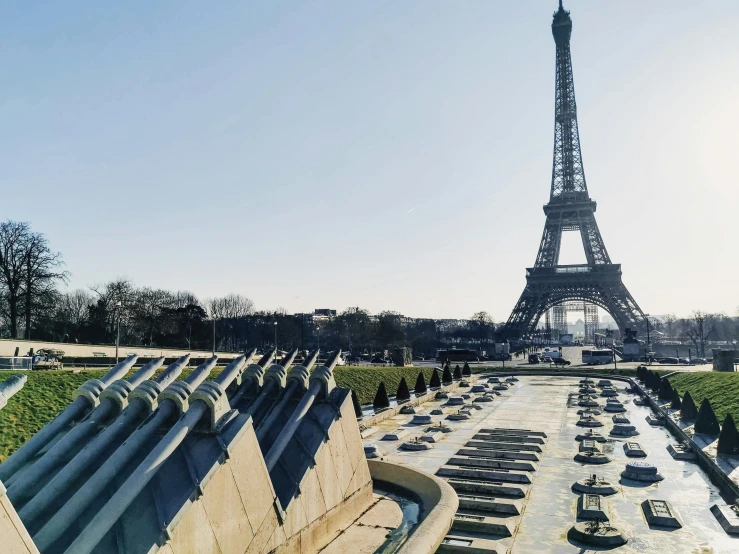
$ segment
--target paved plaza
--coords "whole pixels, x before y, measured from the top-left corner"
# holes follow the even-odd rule
[[[517,451],[519,458],[534,458],[534,462],[510,461],[506,467],[499,459],[516,453],[497,453],[499,467],[524,468],[528,463],[532,470],[526,471],[499,469],[500,483],[487,479],[487,484],[503,494],[490,493],[460,494],[460,510],[448,538],[459,546],[441,547],[440,552],[472,552],[461,546],[467,539],[485,547],[478,552],[590,552],[567,538],[568,530],[576,523],[578,494],[572,490],[572,484],[593,474],[614,484],[617,493],[602,497],[603,508],[610,517],[610,524],[618,528],[629,541],[618,552],[703,552],[726,553],[739,551],[739,539],[726,534],[710,511],[711,505],[723,503],[717,489],[695,463],[672,459],[666,447],[675,440],[663,427],[652,426],[645,421],[651,409],[633,404],[635,396],[624,392],[627,383],[612,380],[626,411],[619,415],[627,418],[639,434],[630,438],[615,438],[610,435],[613,414],[605,412],[593,418],[603,425],[593,429],[608,440],[597,446],[612,461],[597,465],[577,462],[574,458],[580,449],[576,436],[588,430],[578,425],[579,378],[541,376],[522,376],[490,403],[477,403],[482,409],[472,409],[468,420],[450,421],[446,418],[455,412],[444,399],[423,404],[418,413],[431,414],[434,409],[444,412],[431,417],[455,428],[426,451],[407,451],[400,448],[401,444],[424,433],[425,426],[410,425],[411,415],[397,415],[366,431],[364,441],[376,445],[379,455],[392,462],[412,466],[461,484],[466,475],[482,472],[469,446],[482,445],[484,440],[530,442],[498,448]],[[626,456],[624,445],[626,441],[639,443],[647,456],[643,460],[655,466],[664,479],[654,483],[633,481],[620,478],[627,464],[635,460]],[[646,500],[668,501],[683,523],[680,529],[650,526],[641,505]],[[486,514],[474,508],[473,498],[499,503],[492,513]],[[483,521],[490,532],[464,531],[463,519]],[[385,434],[399,429],[409,431],[405,437],[397,441],[381,440]],[[522,440],[520,431],[524,430],[547,435],[542,439],[532,435]],[[515,489],[522,491],[521,499],[508,494]],[[606,405],[606,398],[596,395],[601,408]],[[465,499],[470,509],[462,509]]]

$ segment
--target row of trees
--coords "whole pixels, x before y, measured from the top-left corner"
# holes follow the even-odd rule
[[[697,354],[705,358],[707,345],[712,341],[727,342],[739,341],[739,313],[735,318],[722,313],[713,314],[695,310],[691,316],[683,318],[678,318],[673,314],[669,314],[661,318],[649,317],[650,325],[656,336],[652,340],[656,338],[660,341],[684,344],[692,344]]]
[[[68,292],[61,291],[68,278],[61,254],[52,251],[45,236],[32,230],[28,223],[7,221],[0,224],[0,337],[88,343],[112,343],[120,328],[121,344],[208,349],[215,343],[217,349],[233,351],[274,344],[276,331],[278,346],[333,349],[340,348],[357,353],[372,353],[400,346],[411,347],[415,355],[432,356],[438,348],[448,347],[488,349],[500,327],[487,312],[481,311],[464,320],[411,318],[388,310],[375,315],[362,308],[353,307],[333,316],[315,317],[311,314],[289,314],[283,309],[272,312],[257,311],[251,299],[237,294],[202,300],[189,291],[171,291],[138,286],[124,278]],[[695,312],[690,318],[678,318],[673,315],[650,319],[652,332],[662,340],[694,344],[697,353],[704,355],[708,341],[734,341],[739,339],[739,317]]]
[[[357,307],[348,309],[337,315],[317,318],[310,314],[289,314],[283,309],[272,312],[257,311],[249,298],[236,294],[202,300],[190,292],[137,287],[130,279],[119,278],[109,282],[71,291],[62,290],[68,279],[61,253],[52,251],[45,236],[32,230],[28,223],[7,221],[0,224],[0,337],[97,344],[114,342],[119,332],[121,344],[199,349],[210,349],[215,342],[216,349],[238,351],[254,346],[272,346],[277,338],[278,346],[351,350],[370,353],[400,346],[412,346],[417,353],[431,354],[440,346],[476,347],[490,343],[496,329],[491,317],[485,312],[478,312],[469,320],[410,319],[390,310],[376,315]]]

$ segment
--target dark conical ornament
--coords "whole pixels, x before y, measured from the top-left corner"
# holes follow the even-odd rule
[[[438,368],[434,368],[431,379],[430,380],[429,387],[433,389],[439,388],[442,386],[441,379],[439,373]]]
[[[448,366],[444,368],[444,371],[442,377],[442,383],[445,384],[449,384],[453,382],[453,378],[449,366]]]
[[[364,416],[363,415],[363,414],[360,402],[356,393],[353,389],[351,392],[352,401],[355,413],[355,415],[358,419]]]
[[[417,395],[419,394],[423,394],[427,392],[427,388],[423,372],[419,372],[417,379],[415,384],[414,391]]]
[[[385,383],[381,382],[378,388],[377,392],[373,401],[373,407],[375,410],[379,409],[388,408],[390,405],[389,398],[386,389]]]
[[[396,399],[398,402],[410,400],[410,391],[406,381],[404,377],[402,377],[397,389],[396,395]]]

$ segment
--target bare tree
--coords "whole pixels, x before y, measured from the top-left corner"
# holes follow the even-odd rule
[[[701,357],[705,357],[705,346],[707,341],[710,336],[716,329],[716,317],[711,314],[707,314],[701,311],[694,311],[692,317],[688,322],[688,326],[686,330],[686,335],[693,343],[697,352],[699,352]]]
[[[484,311],[477,312],[471,317],[471,321],[475,322],[478,326],[480,341],[480,350],[482,350],[483,341],[487,341],[488,335],[488,328],[494,325],[493,319],[488,312]]]
[[[217,331],[216,343],[220,342],[221,339],[225,340],[225,347],[234,350],[238,348],[239,343],[246,339],[242,332],[245,328],[244,319],[254,313],[254,304],[252,300],[242,295],[236,294],[229,294],[220,298],[213,298],[206,300],[206,306],[209,318],[214,322]]]
[[[24,222],[15,222],[8,220],[0,224],[0,285],[7,309],[6,315],[10,325],[10,333],[13,338],[18,338],[18,320],[23,314],[25,322],[25,337],[29,339],[34,310],[40,305],[46,304],[50,307],[52,299],[56,294],[56,284],[67,279],[67,272],[61,270],[63,262],[60,254],[52,252],[44,235],[32,231],[29,224]]]
[[[44,234],[28,232],[26,236],[25,244],[23,282],[23,292],[25,308],[25,338],[30,341],[32,316],[35,308],[56,294],[56,285],[67,280],[69,273],[60,269],[64,264],[60,253],[51,251]]]
[[[667,330],[668,338],[673,338],[676,325],[678,318],[673,314],[667,314],[664,318],[664,323]]]
[[[24,266],[27,237],[30,232],[30,226],[24,222],[15,222],[8,220],[0,224],[0,283],[2,287],[2,292],[5,297],[7,309],[7,318],[9,322],[11,338],[18,338],[18,319],[21,306]]]

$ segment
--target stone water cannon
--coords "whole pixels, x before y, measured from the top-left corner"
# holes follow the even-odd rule
[[[15,505],[25,502],[36,493],[43,484],[47,476],[59,469],[74,451],[96,434],[113,419],[119,415],[128,405],[128,397],[131,391],[154,374],[164,361],[164,357],[158,357],[143,366],[127,379],[120,378],[112,382],[95,397],[98,402],[97,406],[47,451],[31,466],[17,472],[9,483],[7,495]],[[90,394],[90,390],[83,385],[77,394],[84,397]]]
[[[231,411],[226,394],[226,390],[243,370],[246,363],[246,356],[242,355],[231,362],[214,380],[204,382],[190,395],[189,408],[154,446],[149,453],[92,519],[66,550],[66,554],[88,553],[92,551],[154,477],[162,466],[178,449],[181,444],[196,427],[202,428],[202,422],[213,431],[217,430],[218,422],[223,416],[227,416]],[[152,416],[134,434],[133,439],[157,418]],[[128,440],[120,449],[126,448],[132,441]],[[111,462],[110,458],[100,469],[104,469]],[[85,486],[95,479],[95,474]],[[166,405],[162,403],[158,412]],[[67,510],[66,504],[60,512]],[[112,469],[122,469],[120,465]]]
[[[92,379],[83,384],[76,392],[74,401],[58,416],[38,432],[0,465],[0,481],[8,483],[14,474],[29,462],[61,432],[71,424],[77,422],[90,410],[98,405],[100,393],[111,384],[125,375],[135,363],[138,356],[134,354],[117,364],[104,376],[100,379]]]
[[[265,369],[273,360],[276,354],[276,349],[272,349],[267,352],[255,363],[250,363],[256,352],[256,347],[246,353],[246,364],[226,390],[232,406],[239,402],[249,391],[253,391],[255,395],[262,388]]]
[[[73,460],[60,474],[62,479],[73,478],[75,473],[83,470],[97,449],[105,450],[116,441],[122,443],[62,507],[56,511],[33,537],[38,548],[43,552],[49,548],[72,526],[88,507],[106,491],[114,480],[160,430],[189,409],[189,397],[207,378],[216,365],[218,358],[214,356],[199,365],[185,380],[172,382],[154,399],[150,390],[140,387],[134,390],[129,408],[116,420],[116,425],[110,425],[80,454],[83,458]],[[129,417],[128,411],[138,403],[133,400],[139,398],[150,416],[138,428],[138,420],[129,427],[120,419]],[[24,516],[36,521],[45,509],[50,498],[41,501],[38,495],[22,509]],[[244,365],[243,356],[233,362],[239,369]],[[171,375],[169,368],[158,379],[161,386],[163,375],[168,380]],[[56,489],[48,485],[49,489],[53,495]],[[121,432],[127,436],[118,436]]]
[[[315,401],[325,401],[336,386],[333,375],[333,371],[341,355],[341,350],[337,350],[327,361],[325,365],[318,368],[310,375],[308,388],[302,399],[289,418],[285,426],[280,433],[265,457],[266,469],[271,472],[285,449]]]
[[[142,421],[157,408],[159,396],[182,372],[191,359],[189,353],[175,361],[153,380],[144,380],[128,395],[127,404],[115,418],[81,450],[31,499],[19,510],[19,515],[26,526],[34,526],[44,514],[58,498],[59,494],[72,488],[75,482],[92,466],[105,458],[105,452],[114,444],[124,442]],[[215,365],[215,357],[210,365]]]
[[[261,388],[255,391],[255,400],[246,408],[246,413],[251,414],[255,425],[262,419],[265,409],[278,398],[285,388],[287,381],[287,371],[298,353],[298,349],[295,349],[286,355],[281,362],[271,365],[263,375],[262,384]],[[233,400],[230,405],[234,406]]]
[[[258,441],[262,440],[277,419],[297,393],[307,391],[309,382],[310,371],[315,364],[317,360],[320,350],[315,350],[306,359],[303,364],[292,367],[288,373],[285,382],[283,395],[279,402],[272,410],[268,417],[262,421],[255,423]]]
[[[11,377],[0,384],[0,409],[4,408],[7,404],[10,398],[22,389],[27,380],[27,376],[24,374],[19,374]]]

